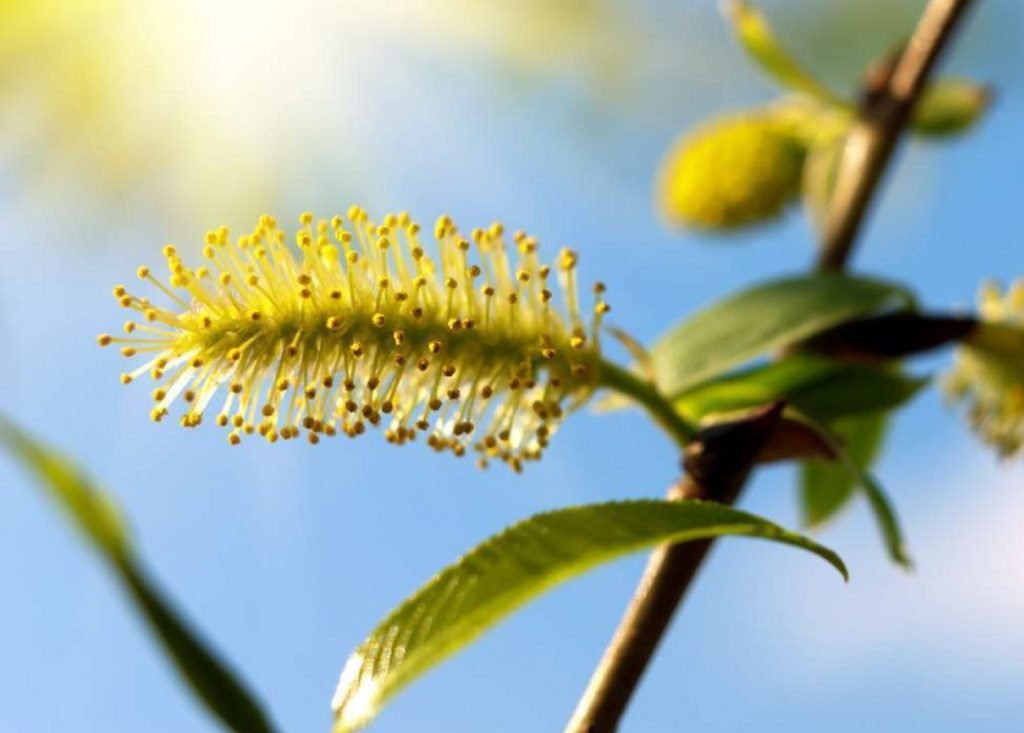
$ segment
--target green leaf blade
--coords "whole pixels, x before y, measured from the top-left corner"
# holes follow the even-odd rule
[[[129,537],[119,511],[111,498],[95,487],[78,467],[29,436],[0,414],[0,443],[30,472],[36,477],[112,570],[171,659],[183,680],[203,703],[211,714],[236,733],[273,733],[275,729],[260,706],[226,665],[215,656],[174,609],[158,588],[146,575],[133,553]]]
[[[884,543],[893,562],[908,570],[913,568],[913,562],[908,552],[903,532],[893,504],[886,493],[876,479],[868,471],[863,471],[859,477],[859,482],[867,498],[874,515]]]
[[[800,508],[804,526],[813,527],[820,526],[832,518],[848,504],[857,486],[857,475],[843,462],[808,461],[802,465],[800,480]],[[830,426],[841,441],[841,448],[845,453],[844,461],[853,463],[862,471],[867,470],[876,459],[883,444],[888,421],[887,413],[875,413],[836,421]]]
[[[822,557],[846,577],[845,566],[835,553],[756,516],[711,502],[642,500],[574,507],[540,514],[512,526],[473,549],[459,561],[445,569],[390,614],[350,657],[343,671],[333,703],[335,711],[334,733],[353,731],[368,723],[391,696],[437,663],[472,641],[500,620],[547,589],[608,560],[661,543],[698,540],[727,535],[758,537],[799,547]]]
[[[929,380],[909,376],[895,370],[845,362],[809,354],[794,354],[783,359],[711,380],[691,389],[675,400],[675,408],[688,420],[695,423],[712,414],[750,408],[781,400],[821,421],[827,422],[857,414],[895,408],[910,400]]]
[[[847,104],[817,79],[785,49],[779,41],[762,13],[746,0],[725,0],[722,4],[724,13],[742,47],[759,66],[782,86],[808,95],[829,104],[841,107]]]
[[[886,281],[833,273],[820,273],[770,281],[713,304],[670,331],[652,348],[652,360],[660,389],[666,394],[676,397],[691,388],[771,351],[800,341],[846,321],[880,312],[889,308],[911,308],[914,303],[913,296],[903,287]]]
[[[803,463],[801,474],[801,508],[805,526],[818,525],[831,518],[849,502],[858,488],[862,491],[874,516],[890,559],[902,568],[911,569],[913,565],[896,511],[889,497],[870,471],[870,467],[877,459],[883,445],[890,416],[890,412],[879,412],[837,421],[831,427],[840,440],[835,447],[839,459],[829,463],[813,460]]]

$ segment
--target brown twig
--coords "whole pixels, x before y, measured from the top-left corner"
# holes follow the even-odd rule
[[[872,198],[932,70],[972,0],[931,0],[884,88],[863,111],[845,149],[836,188],[822,234],[818,269],[836,271],[844,268]],[[629,607],[566,728],[566,733],[610,733],[616,730],[627,705],[685,593],[712,545],[711,541],[664,546],[653,553]],[[738,432],[711,442],[709,436],[701,436],[687,452],[684,479],[668,493],[671,499],[700,498],[735,503],[769,433]]]
[[[630,698],[667,628],[677,607],[711,546],[710,540],[661,546],[652,554],[638,588],[566,731],[597,731],[613,729],[628,704]],[[671,500],[704,499],[730,504],[734,502],[758,456],[781,417],[783,403],[776,403],[741,421],[709,429],[689,445],[684,456],[684,478],[667,493]]]
[[[823,227],[818,269],[832,271],[841,270],[845,265],[878,186],[930,74],[953,31],[973,0],[931,0],[881,93],[870,97],[870,101],[848,138],[830,208]]]

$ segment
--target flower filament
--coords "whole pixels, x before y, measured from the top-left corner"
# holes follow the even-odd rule
[[[500,223],[464,236],[446,215],[435,223],[436,261],[420,241],[421,228],[405,214],[388,214],[378,226],[360,207],[351,207],[346,219],[318,220],[303,213],[293,246],[272,217],[264,216],[252,232],[233,240],[225,227],[207,233],[202,266],[190,270],[171,244],[163,249],[171,275],[166,285],[143,266],[137,272],[170,302],[166,308],[117,286],[113,291],[120,304],[142,316],[125,324],[125,336],[100,335],[99,344],[119,343],[124,356],[149,355],[149,360],[121,378],[127,384],[148,372],[155,381],[153,419],[162,420],[176,400],[186,403],[181,425],[196,427],[218,393],[224,396],[215,422],[229,429],[228,441],[237,445],[244,435],[258,433],[271,442],[305,435],[312,444],[341,432],[353,437],[381,425],[389,442],[403,444],[423,435],[430,447],[462,456],[470,446],[479,452],[483,464],[497,457],[519,471],[524,461],[538,458],[566,412],[583,402],[594,389],[599,369],[598,331],[607,306],[597,285],[597,304],[587,318],[580,309],[575,274],[576,254],[563,249],[553,267],[539,262],[536,239],[518,231],[512,236],[513,262]],[[553,307],[554,290],[561,290],[566,314]]]

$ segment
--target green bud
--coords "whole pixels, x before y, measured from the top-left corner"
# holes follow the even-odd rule
[[[916,133],[932,137],[952,136],[963,132],[971,127],[979,120],[990,104],[992,95],[989,88],[966,80],[956,79],[940,79],[927,88],[919,101],[913,117],[913,128]]]

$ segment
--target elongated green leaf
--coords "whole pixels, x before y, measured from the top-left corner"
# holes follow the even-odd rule
[[[801,467],[800,500],[802,519],[805,526],[818,526],[835,516],[851,499],[857,486],[857,475],[842,461],[826,462],[814,460],[805,462]],[[877,456],[883,443],[888,416],[885,412],[878,412],[835,421],[831,424],[831,428],[838,438],[847,460],[853,462],[863,471],[868,470]]]
[[[726,535],[758,537],[804,548],[824,558],[845,576],[846,569],[837,555],[805,538],[786,531],[762,518],[715,503],[642,500],[581,506],[540,514],[514,525],[481,544],[440,573],[391,613],[347,660],[334,699],[335,733],[354,731],[371,720],[385,701],[422,673],[473,640],[490,627],[540,593],[603,562],[659,543],[697,540]]]
[[[797,354],[786,358],[713,380],[690,390],[675,400],[676,409],[690,422],[696,422],[709,414],[744,409],[778,400],[782,400],[821,421],[827,422],[851,415],[893,408],[913,397],[928,380],[910,377],[894,370],[849,363],[806,354]]]
[[[755,287],[716,303],[680,324],[659,341],[651,351],[659,387],[666,394],[677,397],[690,388],[768,352],[795,343],[843,322],[897,307],[907,308],[913,305],[913,296],[901,286],[886,281],[836,274],[824,273],[775,280]]]
[[[930,380],[907,375],[895,369],[877,368],[854,364],[846,364],[841,369],[819,381],[808,385],[794,394],[792,400],[794,406],[822,421],[829,421],[850,416],[879,411],[887,411],[904,404],[918,394]]]
[[[0,443],[32,473],[65,511],[115,573],[170,657],[184,680],[212,714],[228,728],[239,733],[271,733],[274,729],[260,707],[224,663],[218,660],[200,639],[177,614],[152,581],[147,578],[135,556],[120,514],[110,498],[96,488],[78,467],[25,434],[8,420],[0,415]]]
[[[874,515],[890,558],[905,569],[913,566],[906,548],[906,543],[894,507],[885,492],[869,470],[881,450],[888,421],[889,413],[881,412],[840,421],[833,426],[833,431],[843,438],[835,446],[838,460],[833,462],[808,461],[804,464],[801,479],[802,510],[806,524],[818,524],[831,517],[849,501],[856,488],[860,488],[867,499]]]
[[[742,0],[727,0],[723,4],[726,17],[731,21],[735,33],[742,46],[759,66],[784,87],[807,94],[822,101],[839,106],[846,103],[819,81],[785,49],[776,37],[764,16],[749,2]]]
[[[913,562],[907,550],[903,533],[894,506],[884,490],[872,474],[866,471],[860,471],[858,479],[871,507],[886,547],[891,559],[900,566],[909,569],[913,568]]]
[[[915,132],[932,137],[946,137],[962,133],[974,125],[982,116],[987,109],[992,97],[991,90],[986,86],[962,79],[946,78],[933,82],[924,92],[915,109],[912,124]]]

